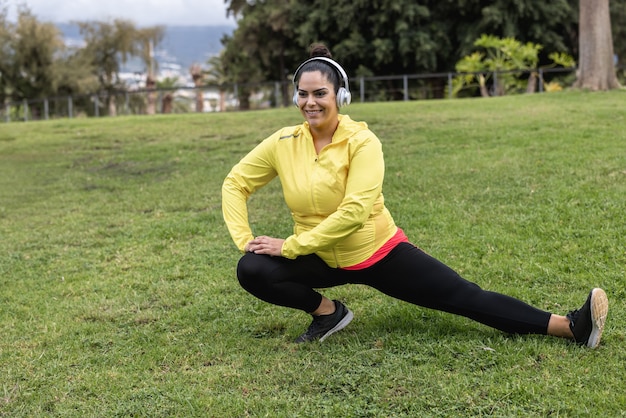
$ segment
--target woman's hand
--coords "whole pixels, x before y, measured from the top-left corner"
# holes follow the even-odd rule
[[[259,236],[250,241],[246,246],[245,249],[248,252],[252,252],[256,254],[264,254],[272,256],[281,256],[282,247],[285,240],[266,236]]]

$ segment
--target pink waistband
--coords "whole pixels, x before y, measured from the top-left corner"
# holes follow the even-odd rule
[[[396,233],[375,252],[371,257],[364,261],[360,263],[348,267],[344,267],[341,269],[348,270],[359,270],[364,269],[370,267],[382,259],[397,245],[402,242],[409,242],[407,237],[401,228],[397,228]]]

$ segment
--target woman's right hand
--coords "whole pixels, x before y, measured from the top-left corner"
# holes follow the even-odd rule
[[[256,254],[264,254],[272,256],[282,256],[282,247],[285,240],[283,239],[266,236],[260,236],[255,238],[246,244],[245,249],[246,252],[252,252]]]

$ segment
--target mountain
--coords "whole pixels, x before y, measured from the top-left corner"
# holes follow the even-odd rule
[[[217,54],[221,51],[222,45],[220,41],[223,36],[232,34],[234,27],[228,26],[167,26],[165,35],[163,40],[159,47],[164,49],[170,55],[176,58],[178,63],[187,68],[195,63],[202,64],[206,63],[209,57]]]
[[[221,39],[224,35],[230,35],[234,30],[234,26],[165,26],[165,32],[163,40],[155,49],[155,57],[159,63],[159,68],[173,68],[180,67],[184,73],[194,63],[204,65],[210,56],[218,54],[222,48]],[[77,24],[57,24],[64,37],[67,44],[79,45],[84,43],[81,36]],[[142,64],[128,63],[126,71],[142,71],[135,66]]]

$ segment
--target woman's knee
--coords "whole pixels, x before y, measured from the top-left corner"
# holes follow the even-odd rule
[[[242,287],[246,288],[249,283],[253,283],[258,282],[258,276],[262,269],[260,257],[261,258],[263,257],[252,253],[245,253],[240,259],[237,266],[237,277]]]

